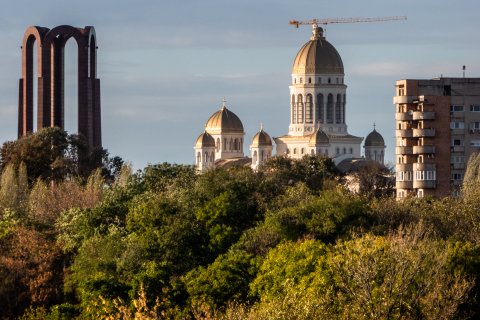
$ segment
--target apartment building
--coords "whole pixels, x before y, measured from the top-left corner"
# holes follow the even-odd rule
[[[393,99],[396,110],[396,192],[397,198],[412,196],[422,197],[426,196],[441,197],[452,195],[457,196],[462,182],[467,162],[471,153],[480,151],[480,78],[440,78],[428,80],[417,80],[409,79],[396,81],[396,95]]]

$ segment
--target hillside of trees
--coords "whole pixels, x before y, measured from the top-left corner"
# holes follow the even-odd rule
[[[358,173],[361,193],[353,193],[344,187],[344,179],[329,158],[308,156],[301,160],[274,157],[256,173],[249,168],[214,169],[199,175],[192,166],[163,163],[149,166],[135,173],[117,157],[111,158],[106,150],[91,152],[84,148],[80,138],[68,135],[56,129],[49,129],[14,142],[6,142],[0,151],[0,319],[336,319],[478,319],[480,315],[479,299],[480,289],[480,158],[472,157],[461,198],[394,200],[389,184],[380,185],[382,172],[368,171]]]

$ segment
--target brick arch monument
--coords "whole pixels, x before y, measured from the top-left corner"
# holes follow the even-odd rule
[[[64,129],[64,120],[65,116],[64,105],[64,51],[66,42],[71,38],[75,39],[78,49],[78,134],[84,137],[92,149],[101,147],[101,118],[100,95],[100,80],[96,78],[97,47],[95,29],[91,25],[84,28],[76,28],[65,24],[51,29],[35,26],[28,27],[24,35],[22,49],[22,77],[19,81],[19,101],[18,138],[33,132],[33,114],[34,101],[33,88],[35,71],[33,70],[34,44],[37,49],[37,67],[36,74],[38,78],[37,87],[38,91],[37,98],[37,129],[56,126]]]

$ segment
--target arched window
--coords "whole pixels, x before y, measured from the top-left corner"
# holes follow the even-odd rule
[[[332,94],[328,94],[327,102],[326,121],[328,123],[333,123],[334,112],[333,108],[334,109],[333,95]]]
[[[243,138],[240,138],[239,151],[242,151],[243,149]]]
[[[297,149],[295,147],[293,150],[293,154],[297,154]]]
[[[329,154],[328,149],[325,149],[324,153],[327,157]]]
[[[204,157],[204,163],[207,163],[208,161],[208,152],[205,152]]]
[[[228,139],[224,138],[223,150],[227,150],[227,140]]]
[[[218,152],[219,151],[221,146],[220,145],[220,140],[221,139],[217,138],[216,143],[216,151]]]
[[[199,152],[197,152],[197,165],[200,165],[201,161],[201,153]]]
[[[311,78],[309,76],[308,81],[308,83],[311,84]]]
[[[312,105],[312,96],[311,94],[307,94],[306,96],[305,113],[306,123],[312,123],[313,121],[312,112],[313,114]]]
[[[300,77],[299,80],[300,84],[304,83],[303,82],[303,78]]]
[[[315,154],[315,150],[313,149],[311,149],[311,155],[314,156]]]
[[[328,78],[328,84],[331,84],[331,78]]]
[[[305,153],[305,149],[303,148],[301,148],[301,154],[303,155]]]
[[[343,97],[342,110],[342,124],[345,124],[345,120],[346,116],[345,112],[346,108],[346,96],[344,93]]]
[[[295,124],[297,121],[297,111],[295,99],[295,95],[293,93],[292,96],[291,100],[292,110],[292,116],[291,114],[292,119],[292,123]]]
[[[257,162],[257,151],[254,151],[253,156],[253,163],[256,164]]]
[[[343,154],[344,154],[348,153],[346,152],[347,150],[344,146],[343,150]]]
[[[238,138],[235,138],[234,143],[234,147],[232,148],[236,151],[240,150],[239,149],[238,142]]]
[[[296,78],[294,78],[294,84],[296,84]]]
[[[342,123],[342,102],[341,95],[339,94],[337,94],[336,100],[337,98],[335,109],[335,123],[339,124]]]
[[[336,149],[336,154],[339,155],[340,153],[340,149],[338,146]]]
[[[300,94],[298,94],[297,99],[297,123],[304,123],[303,112],[303,96]]]
[[[262,149],[261,153],[261,157],[260,158],[262,163],[264,160],[264,152]]]
[[[214,152],[211,152],[210,159],[211,162],[213,163],[215,159],[215,155]]]
[[[286,154],[290,154],[290,150],[287,148],[286,150]]]
[[[317,95],[316,112],[316,122],[324,123],[324,99],[323,94],[319,94]]]
[[[230,137],[229,148],[230,151],[233,150],[233,139],[231,138]]]
[[[318,83],[321,84],[322,82],[322,78],[320,77],[318,77]]]
[[[353,148],[350,148],[350,154],[353,154]]]

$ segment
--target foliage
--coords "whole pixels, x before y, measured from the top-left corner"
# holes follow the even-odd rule
[[[117,175],[124,161],[119,157],[110,158],[108,152],[102,148],[90,150],[86,142],[83,137],[76,135],[69,135],[64,131],[57,127],[48,127],[14,141],[8,141],[4,143],[0,150],[0,168],[3,170],[9,165],[16,169],[23,163],[26,167],[29,183],[32,184],[39,178],[45,181],[53,180],[58,181],[63,180],[69,177],[80,177],[85,179],[96,169],[101,167],[103,176],[111,180]]]
[[[330,159],[308,156],[298,161],[277,156],[255,173],[249,168],[213,169],[198,175],[191,166],[166,164],[150,165],[135,174],[127,164],[110,177],[101,169],[93,171],[89,178],[77,177],[65,172],[79,172],[74,163],[64,172],[60,161],[57,180],[31,179],[28,162],[12,162],[4,166],[0,182],[0,305],[3,317],[31,319],[153,318],[178,319],[383,319],[479,318],[478,297],[480,290],[480,207],[475,193],[477,182],[465,185],[466,190],[461,198],[395,200],[381,193],[352,193],[341,186],[341,178]],[[69,147],[61,155],[76,162],[79,153]],[[366,174],[367,183],[377,179]]]

